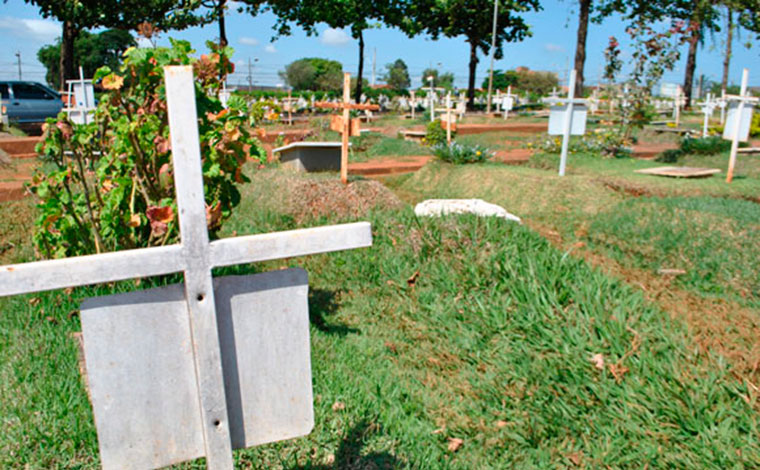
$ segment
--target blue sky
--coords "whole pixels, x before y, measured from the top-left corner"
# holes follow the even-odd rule
[[[247,60],[254,62],[253,77],[256,84],[276,85],[281,82],[277,74],[289,62],[306,56],[323,57],[340,61],[346,70],[356,74],[358,59],[358,44],[344,31],[320,27],[318,37],[307,37],[299,28],[294,28],[293,35],[270,42],[274,17],[269,13],[254,17],[231,10],[228,14],[227,24],[228,38],[236,53],[237,73],[231,79],[232,84],[247,81]],[[576,4],[570,1],[546,0],[543,11],[525,15],[526,21],[531,25],[533,36],[519,43],[505,45],[505,58],[496,61],[495,69],[506,69],[523,66],[538,70],[551,70],[564,77],[574,57],[577,21]],[[433,41],[423,35],[410,39],[398,30],[379,28],[365,32],[365,77],[371,80],[372,60],[375,53],[378,83],[386,64],[400,58],[408,64],[414,85],[419,85],[419,76],[424,68],[431,66],[455,73],[457,86],[466,86],[469,51],[463,37]],[[53,42],[60,34],[60,24],[53,20],[41,18],[36,8],[18,0],[9,0],[0,4],[0,80],[17,78],[16,51],[21,53],[23,78],[44,81],[44,68],[36,59],[36,52],[43,45]],[[621,40],[624,61],[629,51],[623,22],[613,16],[600,25],[591,24],[587,46],[586,81],[593,84],[599,79],[604,64],[603,51],[611,34]],[[742,67],[750,68],[750,84],[760,84],[760,48],[747,49],[744,45],[755,38],[743,31],[735,43],[730,78],[732,82],[739,82]],[[709,79],[720,81],[722,69],[723,32],[713,38],[708,37],[698,55],[697,75],[703,74]],[[218,33],[216,24],[177,32],[169,32],[170,36],[189,40],[201,52],[205,50],[205,41],[214,39]],[[665,76],[666,81],[682,83],[684,57],[676,69]],[[476,81],[479,86],[488,71],[489,59],[481,55]],[[165,34],[158,43],[167,43]]]

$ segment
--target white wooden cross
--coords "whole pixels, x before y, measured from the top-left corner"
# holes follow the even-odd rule
[[[0,296],[10,295],[183,272],[184,284],[85,300],[81,310],[85,354],[102,464],[105,469],[155,468],[205,456],[208,469],[233,469],[233,449],[309,434],[313,425],[306,273],[295,269],[245,276],[212,277],[212,268],[371,246],[371,227],[367,222],[230,238],[209,242],[193,78],[191,65],[164,68],[181,244],[6,266],[0,266]]]
[[[88,124],[91,116],[96,108],[94,90],[92,80],[84,79],[83,68],[79,67],[79,80],[67,80],[68,94],[68,106],[64,109],[70,121],[77,124]]]
[[[705,138],[707,137],[708,133],[709,120],[713,113],[717,103],[713,98],[712,93],[707,93],[705,100],[701,104],[701,108],[704,115],[702,137]]]
[[[439,110],[446,114],[445,115],[447,139],[447,143],[450,147],[451,143],[451,134],[453,121],[455,121],[455,117],[451,112],[456,110],[451,106],[451,92],[448,92],[446,98],[446,104],[445,108],[439,108]]]
[[[417,104],[416,99],[416,93],[414,90],[410,90],[410,99],[411,115],[411,119],[414,120],[415,118],[415,113]]]
[[[676,94],[674,98],[674,110],[673,110],[676,129],[680,126],[681,107],[683,107],[685,103],[685,96],[682,89],[680,85],[677,88]]]
[[[567,157],[570,135],[583,135],[585,131],[587,112],[586,104],[588,100],[574,98],[575,85],[576,81],[576,71],[572,70],[570,74],[570,79],[568,87],[568,96],[566,99],[558,98],[549,98],[544,101],[552,104],[549,123],[548,133],[551,135],[562,135],[563,139],[559,172],[559,176],[564,176],[566,167]]]
[[[749,96],[747,90],[749,72],[747,68],[743,69],[741,88],[739,95],[726,95],[725,98],[729,103],[728,114],[726,118],[726,124],[724,128],[723,139],[731,140],[732,144],[726,181],[728,184],[732,181],[738,148],[739,141],[747,141],[752,119],[753,108],[760,100],[760,98]]]
[[[504,95],[502,97],[501,105],[503,113],[503,120],[507,120],[509,111],[513,109],[515,101],[518,95],[512,93],[511,88],[511,84],[508,87],[507,93]]]
[[[358,124],[358,119],[352,130],[352,125],[350,117],[350,110],[354,109],[359,110],[380,110],[379,106],[371,104],[352,104],[350,97],[350,73],[344,73],[343,94],[343,101],[338,103],[326,102],[319,102],[314,106],[318,108],[335,109],[342,109],[342,116],[335,116],[334,120],[337,124],[342,137],[341,156],[341,179],[344,184],[347,184],[348,153],[350,135],[359,135]]]
[[[434,87],[433,89],[434,81],[434,77],[435,76],[431,75],[426,78],[429,82],[429,95],[428,93],[429,103],[430,116],[431,122],[435,122],[435,115],[434,92]]]

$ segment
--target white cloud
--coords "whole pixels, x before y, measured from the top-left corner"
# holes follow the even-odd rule
[[[554,53],[561,53],[566,52],[566,48],[563,46],[551,43],[547,43],[544,47],[546,51]]]
[[[247,37],[240,37],[238,40],[239,43],[243,45],[252,46],[256,46],[260,44],[260,41],[255,38]]]
[[[270,44],[269,44],[263,49],[268,53],[276,53],[277,51],[274,45]]]
[[[324,30],[320,36],[320,42],[325,45],[336,46],[342,46],[350,42],[351,38],[344,30],[340,29],[329,28]]]
[[[47,42],[51,42],[61,35],[61,28],[60,23],[51,20],[41,19],[28,19],[5,16],[0,18],[0,31],[21,38],[28,40],[35,40]]]

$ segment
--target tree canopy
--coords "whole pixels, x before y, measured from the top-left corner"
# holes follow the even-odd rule
[[[494,3],[490,0],[424,0],[417,3],[416,22],[435,39],[442,35],[448,37],[464,36],[470,47],[468,90],[468,103],[471,108],[474,106],[476,70],[479,60],[477,54],[480,49],[485,55],[490,51],[492,34],[493,8]],[[498,0],[497,31],[495,42],[495,56],[500,59],[503,55],[503,46],[505,42],[520,41],[531,34],[529,26],[519,14],[530,11],[537,11],[541,9],[539,0]]]
[[[332,60],[317,58],[301,58],[287,65],[284,71],[280,71],[280,76],[289,86],[298,91],[337,91],[341,90],[343,81],[342,63]]]
[[[453,90],[455,77],[453,73],[449,72],[441,73],[435,68],[426,68],[422,73],[421,79],[422,87],[426,87],[430,85],[428,77],[432,76],[434,86]]]
[[[135,38],[127,31],[110,29],[96,34],[83,31],[78,35],[74,42],[74,59],[83,69],[84,77],[92,77],[100,66],[106,66],[116,70],[121,63],[122,55],[129,47],[136,46]],[[63,84],[60,83],[60,57],[61,49],[59,40],[54,44],[44,46],[37,52],[38,59],[47,68],[46,77],[47,83],[56,88],[62,88]]]
[[[408,68],[405,62],[401,59],[397,59],[394,63],[386,65],[386,73],[382,79],[390,86],[394,89],[400,91],[407,89],[411,84]]]

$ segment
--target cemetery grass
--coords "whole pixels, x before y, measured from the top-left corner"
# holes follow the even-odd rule
[[[310,311],[316,427],[308,437],[236,452],[238,468],[331,469],[670,468],[753,468],[760,462],[756,388],[731,376],[731,366],[692,346],[690,329],[647,300],[639,289],[632,288],[558,248],[528,226],[470,216],[424,219],[415,217],[410,208],[375,209],[360,217],[336,211],[302,219],[283,198],[294,179],[271,169],[258,172],[243,190],[243,204],[222,231],[228,236],[366,219],[373,223],[373,248],[218,270],[217,275],[257,272],[292,266],[303,266],[310,275]],[[76,347],[69,334],[80,329],[76,309],[82,298],[176,282],[176,276],[110,285],[0,299],[0,411],[6,431],[0,436],[0,468],[96,468],[97,446],[91,412],[78,370]],[[433,163],[417,177],[397,178],[397,186],[435,181],[444,183],[451,166]],[[609,193],[604,202],[626,202],[620,193],[589,183],[573,185],[574,177],[556,183],[588,191],[587,199]],[[485,191],[493,190],[494,181],[505,176],[497,165],[479,165],[461,169],[476,172]],[[578,196],[568,191],[560,201],[571,213]],[[516,180],[539,181],[526,167]],[[440,197],[455,192],[443,183],[435,191]],[[539,201],[536,212],[550,218],[549,208]],[[321,184],[327,176],[305,177],[308,184]],[[203,468],[202,460],[177,468]],[[494,180],[484,179],[483,170],[497,174]],[[474,177],[458,174],[466,184]]]
[[[760,348],[755,340],[760,333],[760,289],[755,261],[760,254],[757,238],[760,228],[757,194],[759,162],[745,159],[743,170],[751,176],[728,185],[719,177],[696,180],[676,180],[632,173],[633,169],[657,164],[633,159],[601,159],[589,156],[571,155],[568,177],[557,178],[555,157],[547,170],[491,164],[456,167],[440,163],[430,164],[417,174],[386,179],[403,199],[411,202],[430,197],[478,197],[504,206],[570,256],[583,258],[638,289],[668,312],[686,321],[693,332],[696,345],[705,351],[713,350],[730,359],[735,374],[756,384],[760,381]],[[686,164],[693,165],[712,159],[724,164],[727,157],[686,157]],[[662,270],[675,270],[675,274],[662,274]]]

